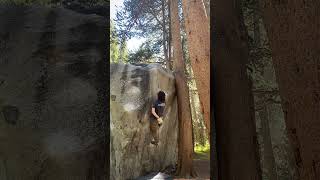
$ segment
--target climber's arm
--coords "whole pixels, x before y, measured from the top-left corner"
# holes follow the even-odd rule
[[[157,119],[161,118],[156,114],[155,109],[156,108],[152,107],[152,113]]]

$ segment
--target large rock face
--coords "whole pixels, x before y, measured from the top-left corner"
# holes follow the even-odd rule
[[[141,66],[118,64],[111,64],[110,70],[111,78],[110,93],[111,115],[111,133],[110,172],[112,180],[117,180],[132,179],[153,171],[158,171],[171,165],[175,165],[177,158],[177,145],[178,131],[177,108],[177,101],[175,91],[175,81],[173,75],[162,68],[154,64]],[[164,123],[160,130],[160,142],[158,147],[150,144],[151,138],[149,127],[149,117],[151,110],[152,103],[157,97],[157,91],[162,90],[167,94]]]
[[[59,8],[52,9],[39,7],[14,7],[0,6],[0,180],[12,180],[21,179],[26,180],[43,179],[47,180],[82,179],[90,179],[95,180],[106,179],[106,154],[105,120],[107,113],[105,106],[108,101],[105,97],[107,84],[107,78],[104,55],[106,39],[105,34],[107,23],[104,18],[94,15],[83,15]]]

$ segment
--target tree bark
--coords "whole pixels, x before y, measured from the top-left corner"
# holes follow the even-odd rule
[[[267,105],[264,105],[264,106],[260,112],[259,113],[261,121],[262,134],[263,140],[263,147],[264,165],[264,169],[266,169],[267,170],[266,175],[267,175],[267,179],[274,180],[278,180],[276,169],[275,158],[274,159],[273,149],[272,145],[270,132],[269,121]]]
[[[189,91],[190,99],[191,110],[192,114],[192,118],[193,132],[193,145],[195,145],[195,142],[198,141],[199,141],[199,133],[198,135],[199,130],[197,122],[197,118],[196,109],[195,102],[193,96],[193,92]]]
[[[203,0],[203,3],[205,7],[207,17],[209,24],[210,22],[210,0]]]
[[[195,77],[201,105],[204,116],[205,123],[208,133],[208,137],[210,137],[210,43],[209,22],[206,16],[204,5],[202,0],[182,0],[183,16],[184,14],[187,39],[189,53],[193,71]]]
[[[180,32],[180,25],[178,11],[178,0],[171,0],[171,10],[172,36],[173,42],[172,40],[173,47],[174,71],[176,80],[176,84],[178,104],[179,131],[178,158],[178,164],[177,175],[184,177],[190,177],[194,176],[193,165],[193,158],[192,126],[191,111],[190,107],[189,94],[185,72],[185,68],[184,64],[182,48]]]
[[[196,103],[196,99],[198,98],[197,93],[199,91],[195,90],[194,89],[191,96],[193,100],[193,105],[195,109],[193,110],[195,110],[196,124],[195,128],[196,128],[198,140],[199,143],[204,146],[206,143],[207,131],[206,133],[205,126],[203,121],[203,117],[201,114],[199,118],[198,114],[199,109],[197,108],[199,104]]]
[[[218,161],[219,179],[228,180],[247,180],[251,179],[258,180],[262,178],[260,168],[259,153],[257,144],[255,118],[254,104],[253,99],[251,82],[247,74],[246,66],[248,62],[249,51],[248,50],[248,38],[241,11],[240,2],[236,0],[216,0],[212,10],[213,26],[213,37],[214,35],[213,47],[214,61],[213,59],[214,68],[213,75],[215,78],[215,101],[216,107],[215,112],[217,136]]]
[[[319,13],[320,5],[320,1],[316,0],[304,1],[306,0],[297,0],[292,3],[288,3],[288,1],[270,1],[262,3],[264,20],[271,49],[273,62],[279,87],[283,111],[284,111],[289,137],[295,152],[296,165],[298,166],[300,179],[307,180],[314,180],[320,178],[320,82],[320,62],[319,58],[320,46],[320,18]]]
[[[171,15],[170,6],[171,2],[172,1],[168,0],[168,10],[169,8],[168,13],[169,28],[168,33],[168,55],[169,63],[172,70],[172,56],[171,52],[172,52],[171,48],[172,44],[171,46],[172,39],[171,34]]]
[[[253,10],[254,12],[252,13],[253,17],[253,21],[254,37],[254,44],[257,46],[255,47],[260,47],[261,43],[260,38],[261,40],[260,25],[260,14],[259,7],[259,3],[258,1],[260,0],[254,0],[254,10]]]

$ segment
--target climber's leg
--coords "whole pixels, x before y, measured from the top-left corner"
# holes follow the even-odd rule
[[[154,144],[157,144],[159,141],[159,136],[158,131],[159,127],[157,121],[151,121],[150,124],[150,130],[152,135],[154,139],[155,140],[150,143]]]

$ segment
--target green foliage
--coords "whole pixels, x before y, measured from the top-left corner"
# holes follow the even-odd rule
[[[153,60],[154,59],[154,55],[155,53],[151,46],[147,43],[145,43],[141,45],[138,50],[129,54],[128,62],[131,63],[147,63]]]
[[[200,145],[195,145],[194,148],[195,155],[194,158],[197,159],[206,159],[206,160],[210,159],[210,144],[207,142],[204,146]]]
[[[126,38],[130,38],[133,36],[147,37],[150,34],[156,34],[163,28],[159,25],[162,21],[161,10],[161,0],[124,0],[123,4],[124,6],[121,11],[117,12],[116,23],[119,29],[119,33],[121,37],[125,36]]]
[[[123,42],[119,42],[119,40],[118,35],[112,20],[111,19],[110,26],[110,62],[115,63],[123,62],[124,63],[128,62],[129,54],[127,47],[127,42],[124,40],[121,41]]]
[[[129,60],[131,55],[131,61],[143,61],[149,58],[149,53],[151,49],[155,53],[160,53],[163,49],[163,23],[162,4],[162,0],[124,0],[124,6],[122,10],[118,12],[115,21],[117,29],[118,37],[121,39],[129,39],[133,37],[139,37],[148,39],[149,50],[144,48],[140,49],[134,53],[130,53]],[[165,4],[165,28],[167,32],[169,27],[168,14],[168,10]],[[136,56],[137,57],[142,57],[142,60],[137,60]]]
[[[125,40],[121,43],[120,50],[119,61],[123,62],[124,63],[128,62],[129,54],[127,47],[127,42]]]
[[[115,63],[119,62],[119,53],[120,55],[119,48],[119,44],[118,39],[115,28],[113,22],[114,21],[110,21],[110,62],[113,63],[111,62]]]
[[[194,148],[194,151],[197,153],[205,153],[210,151],[210,145],[207,141],[205,145],[196,144]]]

